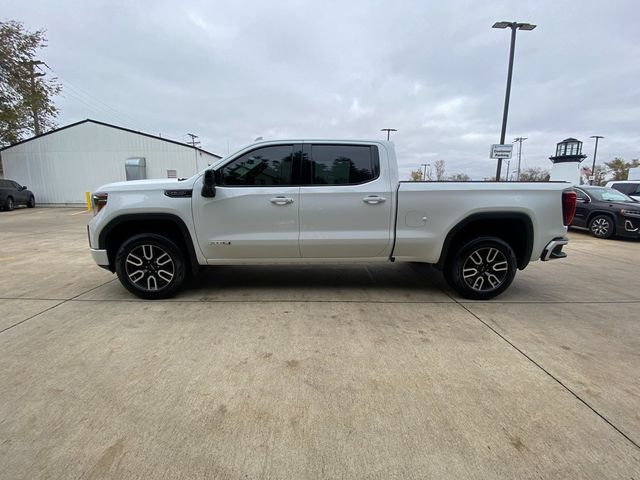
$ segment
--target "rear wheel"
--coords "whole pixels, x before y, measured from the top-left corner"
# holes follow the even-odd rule
[[[9,196],[6,200],[5,204],[5,208],[7,211],[11,211],[14,210],[15,206],[15,203],[13,198]]]
[[[597,215],[590,221],[589,225],[589,229],[593,236],[604,239],[609,238],[613,235],[614,231],[614,224],[612,219],[607,215]]]
[[[178,246],[169,238],[155,234],[139,234],[124,242],[117,252],[115,262],[117,276],[124,287],[136,296],[145,299],[158,299],[170,297],[176,293],[185,281],[186,263],[183,254]]]
[[[506,242],[494,237],[481,237],[467,243],[455,252],[453,258],[445,268],[445,278],[451,287],[463,297],[475,300],[487,300],[495,297],[507,289],[514,279],[517,267],[517,262],[514,251]]]
[[[30,208],[34,208],[35,206],[35,199],[33,195],[29,198],[28,204],[27,202],[27,207]]]

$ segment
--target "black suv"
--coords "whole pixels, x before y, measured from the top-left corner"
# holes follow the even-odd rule
[[[33,194],[26,186],[22,186],[13,180],[0,179],[0,208],[2,208],[9,211],[14,209],[16,205],[25,205],[30,208],[35,207],[35,198]]]
[[[574,187],[577,197],[576,212],[571,226],[586,228],[597,238],[608,238],[615,234],[622,236],[636,238],[640,238],[640,202],[614,189],[602,187],[579,186],[581,187]]]

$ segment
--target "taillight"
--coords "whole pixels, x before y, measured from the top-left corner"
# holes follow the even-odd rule
[[[577,198],[575,191],[564,191],[562,195],[563,224],[566,226],[570,225],[575,215]]]
[[[92,201],[93,215],[97,215],[102,208],[107,204],[108,197],[108,193],[94,193],[92,196]]]

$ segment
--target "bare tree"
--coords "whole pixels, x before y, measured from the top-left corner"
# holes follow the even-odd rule
[[[471,181],[471,177],[469,175],[462,173],[455,173],[457,174],[450,175],[448,179],[451,181],[461,181],[465,182],[467,181]]]
[[[520,181],[529,182],[545,182],[549,181],[550,175],[549,171],[539,167],[533,167],[521,171],[520,177]]]

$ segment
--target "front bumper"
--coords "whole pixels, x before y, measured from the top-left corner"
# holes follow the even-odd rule
[[[109,260],[107,250],[95,249],[90,249],[92,257],[96,264],[103,267],[108,268],[109,266]]]
[[[556,259],[564,258],[567,256],[565,252],[561,251],[564,245],[568,244],[568,238],[564,237],[559,237],[549,242],[543,251],[540,258],[542,261],[546,261]]]

